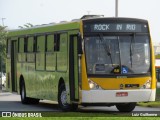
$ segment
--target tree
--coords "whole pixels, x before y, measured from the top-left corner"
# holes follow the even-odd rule
[[[4,64],[5,63],[5,59],[6,59],[6,39],[7,39],[7,31],[6,31],[6,27],[0,26],[0,57],[1,59],[0,59],[0,63],[2,63],[3,68],[5,67],[5,64]],[[3,71],[5,70],[3,69]],[[2,61],[1,61],[2,60]],[[1,68],[1,67],[0,67]],[[1,70],[0,71],[1,71]]]
[[[18,26],[20,29],[33,27],[34,26],[30,23],[27,23],[22,26]]]

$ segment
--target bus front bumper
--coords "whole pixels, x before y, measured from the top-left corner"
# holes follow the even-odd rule
[[[117,103],[134,102],[140,102],[155,101],[156,90],[154,89],[140,89],[136,90],[87,90],[89,91],[85,90],[82,90],[82,103]],[[117,93],[124,93],[122,92],[127,93],[127,96],[117,96]]]

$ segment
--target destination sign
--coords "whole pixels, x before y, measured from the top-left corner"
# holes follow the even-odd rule
[[[86,32],[148,32],[148,28],[146,24],[142,24],[126,23],[97,23],[93,24],[88,24],[84,26],[85,33]]]

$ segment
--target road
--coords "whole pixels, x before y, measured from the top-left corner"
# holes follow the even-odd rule
[[[0,93],[0,111],[56,111],[54,112],[61,111],[58,108],[58,107],[57,103],[50,101],[44,100],[40,101],[40,104],[36,105],[25,105],[21,103],[20,99],[20,95],[18,95],[15,93],[3,92],[5,93]],[[118,111],[115,106],[109,107],[87,107],[79,106],[79,110],[81,111],[85,110],[83,111]],[[137,107],[133,110],[136,111],[160,111],[160,108],[153,108],[143,107],[135,106]]]
[[[5,93],[0,93],[0,111],[59,111],[58,109],[58,105],[53,102],[44,100],[45,101],[40,101],[40,104],[34,105],[25,105],[21,103],[20,99],[20,95],[18,95],[15,93],[3,92]]]

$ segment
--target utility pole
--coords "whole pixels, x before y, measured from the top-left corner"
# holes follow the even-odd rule
[[[2,25],[4,28],[4,20],[7,18],[1,18],[2,20]]]
[[[118,0],[115,0],[115,17],[118,17]]]
[[[88,15],[90,15],[90,12],[92,11],[87,11]]]

